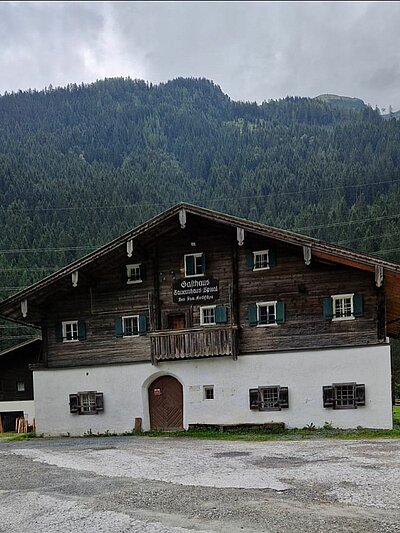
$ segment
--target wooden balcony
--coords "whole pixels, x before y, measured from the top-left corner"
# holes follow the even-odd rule
[[[159,331],[150,333],[151,347],[151,358],[153,365],[160,361],[193,358],[221,356],[230,356],[234,359],[237,359],[238,346],[237,337],[237,327],[227,326],[209,326],[205,327],[191,329]]]

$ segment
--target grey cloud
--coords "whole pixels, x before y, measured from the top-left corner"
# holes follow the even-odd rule
[[[118,75],[144,78],[153,82],[165,81],[178,76],[209,77],[234,99],[257,101],[289,95],[312,96],[328,92],[360,97],[372,105],[400,107],[400,96],[397,90],[400,74],[400,34],[398,27],[400,3],[380,2],[145,2],[16,3],[0,3],[0,31],[2,46],[0,50],[0,91],[31,87],[40,88],[50,83],[56,85]]]

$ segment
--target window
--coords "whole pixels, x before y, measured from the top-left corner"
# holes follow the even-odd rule
[[[136,316],[130,316],[122,317],[122,336],[125,337],[138,336],[139,334],[139,316],[135,315]]]
[[[70,413],[75,413],[84,415],[87,414],[96,414],[104,410],[104,406],[103,393],[99,393],[95,391],[87,391],[85,392],[80,392],[76,394],[70,394],[69,399]]]
[[[330,407],[334,409],[353,409],[359,406],[365,406],[365,384],[358,384],[354,382],[350,382],[348,383],[333,384],[323,387],[323,406],[326,408]]]
[[[275,301],[272,302],[257,303],[257,321],[259,326],[265,325],[269,325],[276,324],[276,306],[277,302]]]
[[[62,342],[74,342],[81,341],[86,339],[86,326],[85,321],[81,320],[74,320],[70,321],[56,322],[55,325],[55,336],[57,341]]]
[[[254,410],[267,411],[279,410],[289,407],[288,388],[279,386],[263,386],[256,389],[250,389],[249,391],[250,409]]]
[[[147,334],[147,315],[133,315],[131,316],[127,316],[119,317],[115,319],[115,333],[116,337],[131,337],[142,336]]]
[[[349,318],[354,318],[353,313],[353,294],[349,294],[347,295],[342,295],[332,296],[333,304],[333,320]]]
[[[338,294],[324,299],[323,304],[324,318],[335,321],[348,320],[363,316],[363,296],[359,294]]]
[[[142,267],[141,263],[137,263],[139,264],[130,264],[126,265],[126,272],[127,282],[128,284],[132,284],[141,283],[142,281]]]
[[[267,250],[246,251],[246,263],[248,271],[259,271],[268,270],[276,266],[277,262],[276,251],[272,249],[265,249]]]
[[[77,341],[79,340],[78,333],[78,321],[76,320],[74,321],[62,322],[62,333],[63,341],[66,342],[70,342]]]
[[[216,319],[215,314],[216,306],[206,306],[200,308],[200,324],[203,325],[215,325],[216,323]]]
[[[265,326],[284,323],[286,319],[286,307],[284,302],[280,301],[272,301],[270,302],[258,302],[253,304],[249,304],[248,309],[248,321],[250,326]]]
[[[196,253],[194,254],[188,254],[184,255],[184,259],[185,277],[203,276],[205,272],[205,257],[203,253]]]
[[[17,391],[20,392],[25,392],[25,382],[21,381],[18,381],[16,384],[17,387]]]
[[[263,250],[261,251],[257,251],[253,252],[253,270],[263,270],[268,269],[270,268],[269,261],[269,251],[267,250]]]
[[[213,385],[203,386],[203,394],[204,400],[213,400],[214,398],[214,387]]]

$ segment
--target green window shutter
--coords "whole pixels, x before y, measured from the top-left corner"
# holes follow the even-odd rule
[[[260,399],[259,390],[257,389],[249,389],[249,408],[252,410],[259,410],[260,404]]]
[[[364,295],[358,294],[354,294],[353,299],[353,313],[354,317],[362,317],[364,313],[363,296]]]
[[[247,269],[248,271],[252,271],[254,267],[254,256],[252,252],[251,251],[247,251],[246,254],[246,261]]]
[[[84,321],[82,320],[78,320],[78,339],[81,340],[85,340],[86,338],[86,325]]]
[[[146,315],[139,315],[139,335],[142,336],[146,335],[147,333],[147,319]]]
[[[279,404],[280,408],[289,408],[289,404],[288,387],[280,387],[279,394]]]
[[[205,255],[203,252],[202,257],[202,273],[204,274],[206,271],[206,264]]]
[[[103,393],[96,393],[96,411],[104,411],[104,404]]]
[[[122,337],[123,335],[122,318],[120,317],[116,319],[115,320],[115,333],[116,337]]]
[[[146,268],[144,264],[142,263],[141,262],[139,269],[140,267],[140,276],[141,280],[145,280],[146,278]]]
[[[55,325],[55,335],[56,339],[58,342],[62,342],[63,340],[62,323],[60,322],[56,322]]]
[[[127,272],[127,268],[125,264],[124,266],[122,266],[120,270],[121,282],[122,284],[126,284],[128,280]]]
[[[195,271],[194,270],[194,257],[190,255],[185,257],[185,274],[188,275],[194,275]]]
[[[78,394],[70,394],[69,397],[69,401],[70,413],[78,413],[79,411],[79,398]]]
[[[356,384],[355,387],[355,400],[356,406],[365,406],[365,384]]]
[[[330,297],[326,298],[324,298],[323,303],[323,312],[324,318],[328,320],[333,318],[333,305],[332,298]]]
[[[255,326],[258,324],[257,317],[257,308],[256,304],[249,304],[248,309],[248,317],[249,325],[251,326]]]
[[[285,311],[286,311],[285,307],[285,303],[281,301],[278,301],[276,304],[276,322],[277,324],[281,324],[285,322]]]
[[[323,407],[326,408],[330,408],[334,407],[333,388],[333,386],[324,386],[322,387],[323,391]]]
[[[215,309],[215,318],[216,324],[223,324],[227,322],[227,310],[226,306],[222,305],[223,306],[217,306]]]
[[[275,267],[277,264],[277,258],[276,253],[274,250],[270,250],[268,251],[269,267],[271,268]]]

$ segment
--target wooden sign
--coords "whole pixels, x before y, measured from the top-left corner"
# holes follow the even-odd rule
[[[203,304],[210,303],[219,297],[219,281],[211,278],[187,279],[177,280],[173,285],[173,302],[181,304]]]

